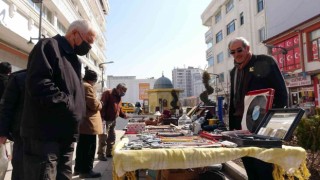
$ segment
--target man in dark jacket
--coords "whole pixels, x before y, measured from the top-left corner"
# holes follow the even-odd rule
[[[52,38],[41,39],[32,50],[30,54],[27,68],[26,89],[23,116],[21,124],[21,135],[23,139],[24,150],[24,177],[31,180],[40,179],[72,179],[72,159],[74,148],[75,136],[78,130],[78,122],[82,120],[86,113],[84,90],[82,83],[81,72],[81,62],[76,55],[84,55],[88,53],[96,37],[96,33],[89,21],[85,20],[77,20],[70,24],[65,36],[56,35]]]
[[[273,88],[275,91],[273,108],[283,108],[287,106],[288,96],[284,80],[276,62],[271,56],[263,55],[255,55],[250,52],[250,47],[248,41],[241,37],[231,40],[228,47],[230,54],[233,56],[235,65],[230,74],[231,82],[229,109],[229,130],[240,130],[242,118],[244,111],[244,99],[246,94],[250,91],[269,88]],[[242,160],[246,170],[249,180],[269,180],[273,179],[272,175],[273,165],[251,157],[244,157]]]
[[[103,133],[98,136],[99,138],[98,155],[98,159],[102,161],[106,161],[108,159],[105,157],[112,157],[112,156],[111,152],[116,139],[115,133],[116,119],[118,117],[127,118],[125,113],[123,112],[121,108],[122,104],[121,101],[121,97],[125,95],[127,88],[125,84],[121,83],[116,86],[118,87],[111,89],[113,90],[107,90],[102,94],[101,101],[103,105],[101,112],[102,120],[106,122],[102,125],[107,127],[106,128],[106,132]]]
[[[10,63],[6,62],[1,62],[0,65],[0,100],[4,92],[8,79],[10,72],[11,74],[12,68],[12,67]]]
[[[26,70],[21,70],[11,74],[0,104],[0,144],[5,143],[7,139],[14,140],[13,149],[13,154],[11,162],[13,167],[12,174],[12,180],[23,180],[23,164],[21,163],[23,160],[23,153],[22,149],[23,147],[22,140],[20,136],[20,123],[22,116],[24,100]]]

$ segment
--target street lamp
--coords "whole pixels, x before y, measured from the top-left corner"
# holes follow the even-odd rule
[[[39,3],[40,12],[39,15],[39,27],[38,38],[34,38],[30,37],[30,40],[26,43],[29,44],[33,44],[32,40],[39,40],[41,39],[41,35],[42,21],[43,5],[43,0],[32,0],[33,3]]]
[[[101,94],[103,92],[104,84],[104,66],[102,65],[106,64],[110,64],[115,62],[113,61],[108,61],[110,62],[105,62],[101,63],[97,66],[99,66],[100,69],[101,67],[101,75],[102,73],[101,79],[102,77],[101,82]]]

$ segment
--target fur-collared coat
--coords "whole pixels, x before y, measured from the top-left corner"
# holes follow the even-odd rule
[[[102,107],[101,102],[97,99],[96,94],[92,85],[91,86],[88,82],[84,81],[85,96],[86,104],[86,117],[80,122],[79,129],[79,133],[82,134],[94,135],[97,134],[102,134],[102,122],[101,118],[100,111]]]

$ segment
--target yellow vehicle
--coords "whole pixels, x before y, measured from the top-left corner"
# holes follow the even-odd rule
[[[122,111],[126,113],[134,113],[135,112],[135,108],[134,104],[126,102],[122,102]]]

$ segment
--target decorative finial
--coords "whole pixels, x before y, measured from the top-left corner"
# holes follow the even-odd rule
[[[162,71],[162,77],[164,77],[164,71]]]

